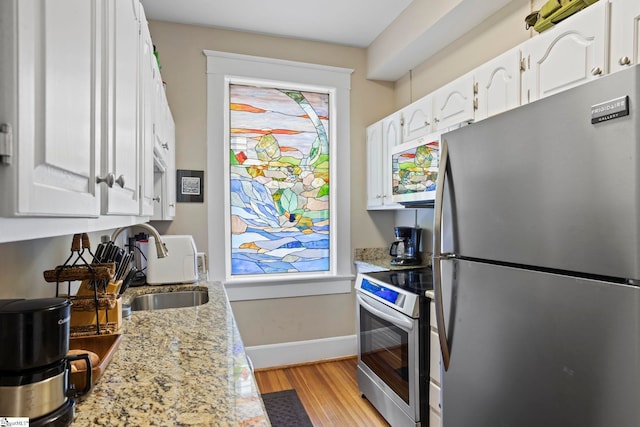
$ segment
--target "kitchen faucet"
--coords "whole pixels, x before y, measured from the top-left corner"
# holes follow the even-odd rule
[[[155,228],[150,225],[145,223],[140,223],[142,224],[138,224],[122,227],[116,229],[111,236],[110,241],[114,242],[118,235],[123,231],[128,228],[137,227],[143,228],[149,231],[153,236],[155,240],[155,244],[158,258],[163,258],[168,256],[168,251],[165,244],[162,241],[158,232]]]

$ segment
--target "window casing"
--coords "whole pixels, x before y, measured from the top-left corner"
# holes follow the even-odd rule
[[[347,69],[220,52],[204,51],[207,58],[207,190],[209,273],[210,280],[224,281],[230,300],[260,299],[350,292],[353,269],[350,239],[350,158],[349,102],[351,70]],[[323,189],[329,193],[323,196],[328,208],[329,227],[327,237],[326,268],[315,268],[310,271],[276,271],[265,274],[258,271],[253,274],[233,274],[232,261],[233,246],[239,246],[232,238],[233,223],[232,202],[233,193],[230,178],[235,165],[231,124],[233,109],[229,106],[234,97],[228,90],[236,85],[279,89],[285,91],[301,91],[313,96],[326,96],[330,122],[327,122],[328,151],[327,156],[329,160],[327,175],[329,186]],[[269,201],[270,206],[276,209],[280,222],[289,215],[294,203],[289,203],[285,208]],[[304,214],[303,205],[294,210],[294,221],[298,218],[295,214]],[[249,244],[245,248],[256,248]]]

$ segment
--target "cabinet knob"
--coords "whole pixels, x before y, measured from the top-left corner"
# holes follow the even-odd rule
[[[160,196],[155,196],[157,197],[152,198],[152,201],[158,202],[159,203],[161,199]]]
[[[124,188],[125,184],[125,179],[124,175],[120,175],[115,181],[121,188]]]
[[[172,203],[168,205],[171,207],[175,207],[175,205],[176,204]]]
[[[165,150],[169,150],[169,148],[168,143],[163,143],[162,146]]]
[[[597,75],[601,75],[603,72],[603,70],[599,67],[595,66],[591,71],[592,75],[597,76]]]
[[[110,188],[112,188],[115,181],[115,177],[113,173],[109,173],[104,177],[97,177],[96,179],[96,183],[99,184],[104,183]]]
[[[631,61],[631,60],[628,56],[624,56],[619,59],[619,64],[622,65],[630,65]]]

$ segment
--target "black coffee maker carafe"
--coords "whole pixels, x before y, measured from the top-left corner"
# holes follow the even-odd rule
[[[413,265],[419,265],[421,261],[420,251],[419,253],[422,229],[413,227],[395,227],[394,231],[396,239],[391,245],[389,249],[389,255],[393,257],[391,261],[391,265],[404,265],[408,266]]]

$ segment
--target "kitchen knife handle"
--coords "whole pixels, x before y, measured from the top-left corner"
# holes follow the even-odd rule
[[[444,370],[447,371],[450,363],[450,350],[447,337],[446,327],[444,319],[444,311],[442,289],[441,260],[452,258],[452,255],[442,253],[442,218],[444,187],[445,179],[449,165],[447,144],[445,138],[442,138],[441,145],[440,164],[436,186],[436,199],[434,216],[433,247],[433,264],[432,266],[434,285],[436,317],[436,321]]]

